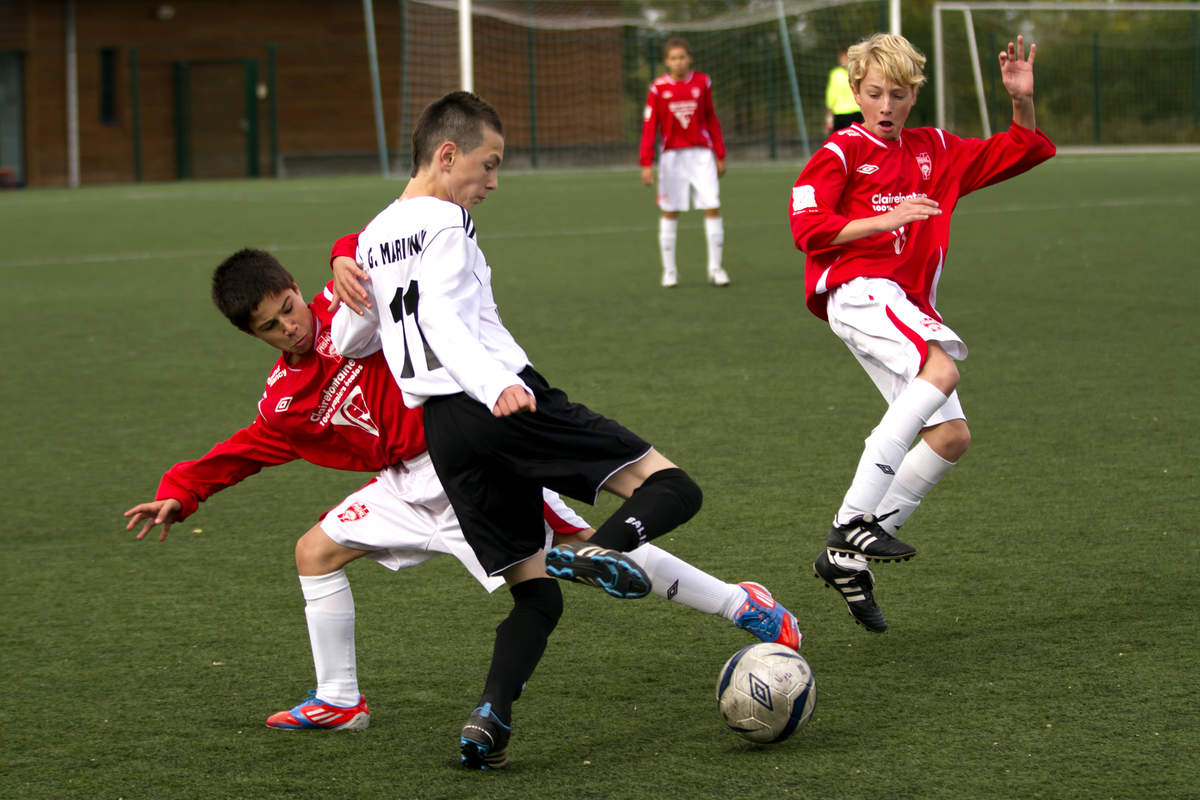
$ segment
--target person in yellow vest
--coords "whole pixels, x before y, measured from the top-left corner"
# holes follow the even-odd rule
[[[826,111],[824,127],[827,135],[862,120],[861,112],[855,101],[849,80],[847,68],[848,60],[847,50],[844,46],[839,51],[838,57],[839,65],[830,71],[826,92]]]

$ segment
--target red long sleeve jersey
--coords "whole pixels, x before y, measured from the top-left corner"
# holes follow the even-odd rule
[[[406,409],[381,351],[362,359],[345,359],[331,348],[329,326],[332,317],[327,310],[332,294],[328,287],[309,304],[315,323],[314,347],[293,365],[282,355],[270,371],[255,421],[211,449],[202,459],[175,464],[162,478],[155,499],[175,498],[183,505],[179,521],[193,513],[200,502],[266,467],[300,459],[324,467],[354,471],[375,472],[423,453],[426,449],[421,409]]]
[[[948,249],[951,215],[960,196],[1020,174],[1055,155],[1055,145],[1039,130],[1031,130],[1015,125],[986,139],[964,139],[936,128],[904,129],[898,141],[879,140],[858,123],[833,134],[804,167],[791,192],[790,221],[796,247],[806,252],[805,283],[807,307],[819,317],[826,320],[827,292],[859,276],[893,279],[921,310],[940,321],[935,309],[937,286]],[[941,214],[886,233],[877,234],[839,245],[830,243],[851,220],[884,214],[911,197],[928,197],[938,202]]]
[[[659,76],[650,86],[644,111],[644,118],[640,149],[640,164],[646,168],[654,163],[656,141],[660,128],[663,139],[663,150],[691,147],[704,147],[713,150],[716,159],[724,160],[726,152],[721,130],[713,105],[710,77],[694,70],[684,81],[676,81],[668,75]]]

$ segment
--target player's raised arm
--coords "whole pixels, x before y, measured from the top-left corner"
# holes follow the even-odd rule
[[[1036,130],[1033,66],[1036,52],[1036,44],[1030,43],[1026,59],[1023,35],[1018,35],[1015,43],[1009,42],[1006,50],[1000,52],[999,59],[1003,83],[1013,100],[1013,122],[1030,130]]]

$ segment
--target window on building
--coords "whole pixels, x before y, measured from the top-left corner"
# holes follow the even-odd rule
[[[99,94],[100,110],[100,123],[107,125],[114,125],[118,123],[116,105],[117,55],[117,50],[113,47],[105,47],[100,49],[100,90]]]

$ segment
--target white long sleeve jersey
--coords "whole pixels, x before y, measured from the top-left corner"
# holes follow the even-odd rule
[[[356,259],[370,274],[374,308],[359,324],[334,324],[334,346],[343,354],[381,346],[391,370],[410,408],[423,404],[429,397],[464,392],[491,409],[507,386],[526,384],[516,374],[531,362],[501,321],[491,288],[491,270],[476,241],[474,224],[468,212],[459,205],[428,196],[395,201],[377,215],[359,235]],[[378,327],[379,340],[374,340],[369,329],[372,319]]]

